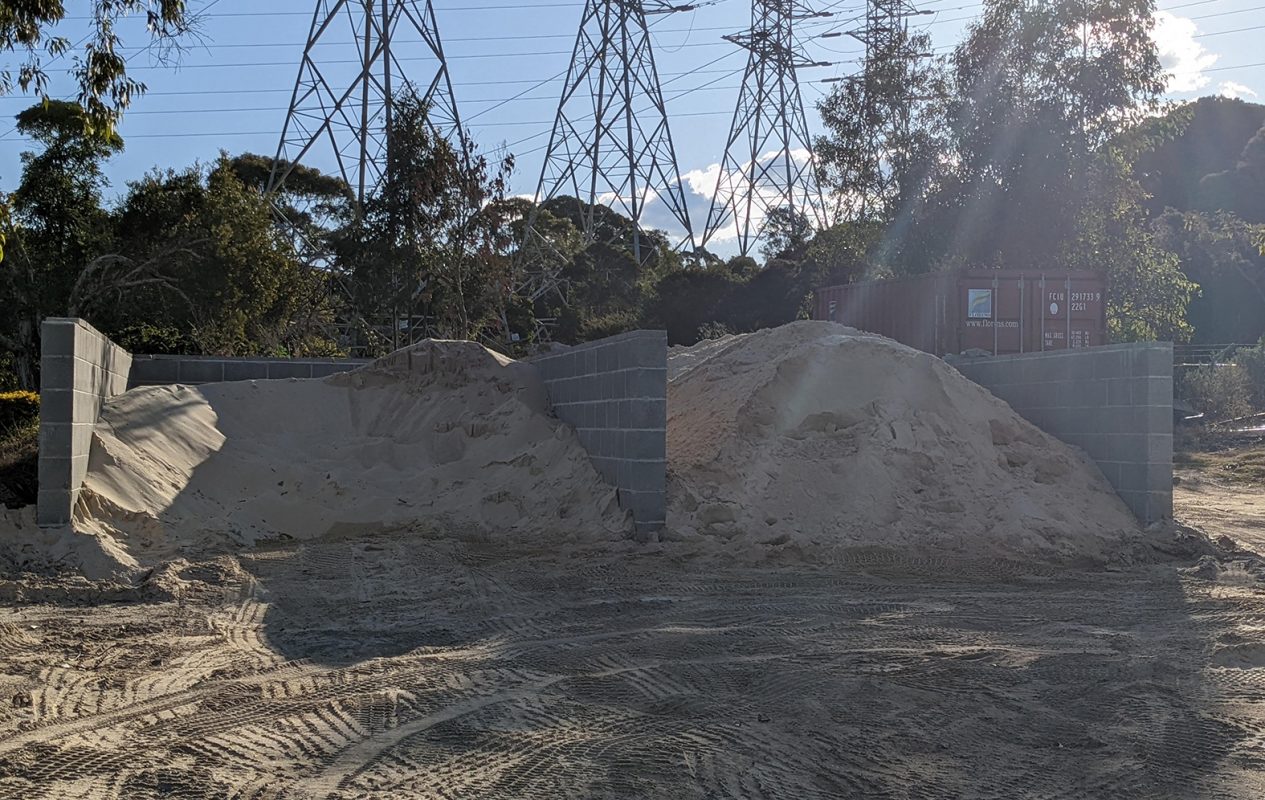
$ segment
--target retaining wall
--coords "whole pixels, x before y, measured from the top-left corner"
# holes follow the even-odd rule
[[[636,331],[532,359],[545,383],[556,415],[574,428],[601,476],[617,488],[621,507],[632,511],[638,533],[646,535],[664,528],[666,514],[667,337],[665,331]]]
[[[366,360],[346,359],[282,359],[134,355],[129,387],[178,384],[189,385],[250,380],[314,379],[351,371],[370,362]]]
[[[87,468],[93,432],[103,402],[127,390],[132,357],[81,319],[51,318],[44,321],[41,332],[41,416],[39,442],[37,519],[41,526],[57,526],[69,524]]]
[[[998,357],[948,359],[960,372],[1010,404],[1015,411],[1056,438],[1084,449],[1140,520],[1146,524],[1173,517],[1173,346],[1166,343],[1139,343]]]

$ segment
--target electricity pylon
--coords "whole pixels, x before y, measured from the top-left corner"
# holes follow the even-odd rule
[[[795,33],[795,22],[832,15],[809,9],[802,0],[753,0],[751,29],[724,38],[750,52],[702,242],[704,246],[726,227],[735,226],[741,254],[747,255],[763,232],[765,219],[773,210],[792,209],[818,228],[826,226],[823,201],[816,174],[816,164],[796,70],[821,65],[807,57]]]
[[[839,198],[852,207],[847,215],[859,220],[883,213],[894,200],[899,190],[896,183],[905,166],[900,161],[909,137],[912,113],[916,102],[927,99],[917,96],[914,90],[919,84],[916,65],[920,60],[931,56],[929,37],[924,33],[911,35],[909,21],[911,17],[934,13],[919,11],[910,0],[867,0],[866,22],[864,28],[848,33],[866,46],[862,72],[849,80],[859,82],[860,100],[859,118],[869,121],[867,135],[861,145],[855,174],[868,177],[867,185],[861,185],[841,194]]]
[[[605,204],[632,221],[632,255],[640,264],[644,259],[641,225],[647,204],[658,201],[683,229],[689,249],[693,249],[694,239],[647,24],[647,16],[693,10],[693,5],[673,5],[665,0],[587,0],[580,22],[574,53],[560,100],[535,198],[539,204],[562,196],[575,198],[583,234],[589,243],[600,238],[594,206]],[[529,219],[527,229],[530,238],[533,222]]]
[[[466,147],[432,2],[413,0],[318,0],[268,187],[269,192],[280,190],[296,165],[314,166],[342,177],[360,206],[382,179],[386,167],[387,131],[392,120],[394,94],[408,85],[416,88],[421,100],[429,105],[431,125],[465,153]],[[330,50],[354,45],[357,55],[352,69],[344,69]],[[422,69],[405,70],[403,62],[425,61]],[[425,79],[412,81],[409,71]]]

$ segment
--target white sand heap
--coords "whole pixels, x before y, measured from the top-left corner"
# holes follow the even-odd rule
[[[96,430],[89,470],[77,513],[79,527],[126,543],[126,551],[155,559],[203,549],[287,537],[299,539],[366,530],[418,525],[453,536],[541,538],[552,545],[574,538],[623,538],[631,526],[615,502],[614,490],[602,482],[574,434],[549,414],[545,390],[534,369],[467,342],[426,342],[353,373],[316,381],[264,381],[136,389],[107,403]]]
[[[669,537],[723,536],[737,545],[891,546],[934,553],[1110,559],[1138,539],[1138,523],[1086,456],[1029,425],[1008,406],[940,360],[887,339],[825,322],[801,322],[778,328],[674,349],[669,358]]]

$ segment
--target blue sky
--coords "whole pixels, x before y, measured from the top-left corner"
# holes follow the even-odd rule
[[[213,159],[220,150],[274,154],[314,6],[313,0],[192,0],[194,9],[205,9],[204,45],[191,48],[174,70],[155,61],[151,53],[140,52],[131,59],[136,75],[148,85],[149,93],[135,102],[119,129],[128,147],[108,164],[111,197],[154,166],[177,167]],[[507,0],[436,0],[435,6],[461,111],[475,140],[487,151],[507,143],[519,159],[512,187],[519,193],[533,193],[583,3],[579,0],[546,0],[530,3]],[[681,173],[703,172],[720,160],[746,53],[719,37],[748,25],[750,12],[746,0],[722,0],[714,5],[656,21],[656,56],[670,111]],[[1174,69],[1170,97],[1181,100],[1215,92],[1265,100],[1265,0],[1162,0],[1157,36],[1165,66]],[[802,71],[805,100],[814,104],[829,87],[820,80],[855,72],[860,45],[847,37],[813,40],[810,55],[833,66]],[[967,0],[928,0],[919,7],[936,13],[922,17],[940,51],[952,48],[981,4]],[[0,127],[0,187],[13,188],[20,170],[19,154],[28,146],[7,122]],[[855,29],[859,1],[818,0],[816,7],[836,14],[811,26],[811,32]],[[65,60],[50,66],[53,96],[73,94]],[[33,100],[17,95],[0,98],[0,117],[8,120]],[[59,32],[76,42],[87,32],[82,17],[66,20]],[[125,44],[136,50],[147,41],[139,25],[124,29]],[[707,199],[701,195],[690,198],[693,214],[706,216]],[[330,59],[353,58],[350,45],[327,50]],[[84,14],[87,3],[71,3],[71,14]],[[819,128],[815,110],[809,109],[810,127]]]

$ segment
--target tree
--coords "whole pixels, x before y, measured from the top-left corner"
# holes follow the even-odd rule
[[[1246,144],[1234,168],[1205,176],[1198,186],[1196,205],[1205,211],[1230,210],[1250,223],[1265,223],[1265,124]]]
[[[140,15],[144,16],[153,52],[166,58],[195,27],[196,17],[188,12],[186,0],[94,0],[89,7],[92,26],[83,54],[74,57],[72,72],[80,88],[78,104],[83,111],[82,123],[94,130],[109,133],[123,110],[129,106],[133,97],[144,93],[146,86],[127,75],[127,60],[119,51],[123,45],[116,28],[120,20]],[[57,59],[70,52],[72,44],[66,37],[53,35],[52,30],[67,17],[64,0],[1,0],[0,5],[0,51],[24,51],[26,59],[14,73],[7,69],[0,73],[0,92],[8,93],[16,86],[25,92],[33,88],[47,103],[48,76],[44,68],[44,58]]]
[[[155,172],[133,184],[114,218],[120,257],[139,264],[162,257],[163,273],[130,290],[116,302],[94,312],[101,328],[133,348],[153,350],[148,339],[157,338],[159,345],[174,343],[185,352],[221,355],[329,355],[333,350],[325,329],[331,313],[326,276],[298,260],[291,242],[276,228],[269,201],[240,179],[236,161],[223,154],[209,169],[196,166],[182,171]]]
[[[18,115],[17,129],[43,149],[22,154],[23,173],[18,187],[11,196],[12,214],[6,234],[8,257],[0,266],[0,293],[6,300],[0,312],[0,342],[11,352],[20,387],[33,390],[38,386],[39,328],[44,317],[66,315],[71,296],[84,266],[108,246],[111,236],[108,216],[101,206],[101,192],[106,183],[102,170],[103,161],[123,148],[122,140],[112,132],[88,132],[84,112],[78,105],[57,100],[31,107]]]
[[[437,134],[428,119],[428,108],[411,88],[397,98],[387,134],[388,144],[383,182],[365,202],[363,214],[342,233],[336,245],[340,269],[347,275],[356,312],[369,324],[365,333],[375,338],[377,348],[397,347],[421,337],[472,339],[497,337],[509,291],[511,235],[505,194],[514,159],[507,157],[494,164],[474,152],[463,152]]]
[[[1209,176],[1234,170],[1248,141],[1265,125],[1265,106],[1222,97],[1204,97],[1169,110],[1160,116],[1146,120],[1125,136],[1136,141],[1137,157],[1134,163],[1134,172],[1148,195],[1144,204],[1151,214],[1158,216],[1168,208],[1184,211],[1196,209],[1210,211],[1223,210],[1242,214],[1237,206],[1201,196],[1201,182]]]
[[[1155,221],[1158,241],[1166,249],[1176,254],[1186,277],[1200,286],[1200,291],[1190,304],[1187,317],[1194,329],[1194,342],[1206,344],[1257,342],[1265,333],[1265,255],[1260,252],[1255,239],[1265,234],[1265,226],[1253,226],[1227,212],[1208,213],[1170,210]]]
[[[880,261],[905,274],[936,268],[1025,268],[1058,271],[1092,268],[1108,277],[1111,330],[1119,338],[1188,335],[1183,311],[1193,289],[1177,267],[1177,260],[1157,245],[1148,226],[1141,189],[1130,168],[1138,147],[1125,136],[1156,109],[1164,77],[1151,34],[1153,0],[1087,0],[1064,3],[1030,3],[1023,0],[991,0],[949,60],[952,85],[945,116],[948,150],[913,168],[925,177],[923,195],[907,199],[886,233]]]
[[[817,105],[827,134],[817,139],[815,149],[823,185],[831,190],[843,220],[890,220],[904,202],[919,192],[924,175],[913,167],[926,164],[942,148],[941,119],[946,88],[941,62],[926,60],[932,45],[928,34],[900,30],[881,44],[870,46],[862,73],[841,83]]]

